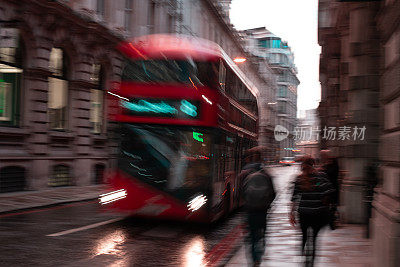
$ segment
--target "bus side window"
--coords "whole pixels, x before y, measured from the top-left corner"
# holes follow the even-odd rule
[[[216,160],[215,165],[216,163],[216,168],[217,174],[216,172],[215,182],[224,180],[225,161],[226,155],[226,145],[225,138],[224,134],[221,133],[216,136],[215,141]]]
[[[223,60],[220,60],[219,73],[219,80],[220,88],[223,90],[225,90],[226,74],[226,69],[223,62],[221,61]]]
[[[241,168],[243,168],[246,164],[247,163],[246,160],[246,151],[251,148],[250,141],[249,139],[245,138],[243,138],[242,141],[241,151],[242,155],[242,161]]]
[[[235,137],[233,136],[227,135],[226,138],[226,149],[225,168],[225,173],[224,171],[225,178],[230,178],[234,177],[235,173],[235,165],[236,161],[235,156]]]
[[[239,174],[242,168],[243,160],[242,162],[243,153],[242,149],[243,145],[243,138],[239,137],[238,136],[236,143],[236,153],[237,153],[236,157],[237,161],[236,166],[237,173]]]
[[[215,89],[219,88],[219,68],[218,70],[219,65],[218,62],[197,62],[198,74],[198,78],[201,84],[202,84],[211,88],[215,88]]]

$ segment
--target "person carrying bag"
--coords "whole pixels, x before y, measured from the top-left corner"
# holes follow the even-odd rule
[[[250,249],[253,263],[253,266],[259,266],[263,254],[265,250],[265,243],[266,221],[268,211],[276,195],[271,176],[266,172],[261,164],[257,163],[258,156],[253,154],[253,163],[247,166],[245,173],[246,174],[243,183],[243,189],[244,209],[246,213],[247,224],[249,232]]]

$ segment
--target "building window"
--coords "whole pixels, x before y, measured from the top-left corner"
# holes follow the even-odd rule
[[[99,15],[103,17],[105,13],[105,5],[104,0],[97,0],[96,9],[96,13]]]
[[[24,47],[22,42],[19,37],[17,29],[10,29],[3,32],[6,34],[1,36],[0,59],[0,125],[7,126],[14,126],[18,125],[20,112],[19,108],[19,98],[23,69],[22,62]]]
[[[282,54],[280,56],[281,61],[280,59],[280,63],[287,64],[288,64],[288,57],[286,55]]]
[[[149,1],[148,19],[148,29],[150,34],[155,33],[155,13],[156,5],[153,1]]]
[[[72,181],[70,173],[70,167],[66,165],[60,164],[54,166],[52,171],[52,175],[50,178],[48,185],[53,187],[62,186],[68,186],[72,185]]]
[[[25,169],[21,167],[15,166],[8,166],[10,167],[5,167],[0,169],[0,193],[11,192],[21,191],[25,190],[26,184],[25,173]]]
[[[99,134],[102,132],[103,124],[103,120],[104,98],[104,90],[105,86],[104,81],[104,74],[103,67],[99,64],[93,64],[93,70],[91,79],[96,85],[95,89],[91,89],[91,101],[90,120],[92,127],[93,133]]]
[[[278,97],[283,98],[285,98],[287,95],[287,90],[285,86],[280,86],[279,89],[278,93]]]
[[[125,13],[124,24],[125,30],[130,32],[131,30],[132,16],[133,4],[133,0],[125,0]]]
[[[48,108],[50,127],[52,129],[58,130],[62,130],[66,129],[67,123],[67,115],[68,93],[68,82],[66,76],[67,65],[67,61],[62,49],[57,48],[53,48],[50,54],[49,68],[52,74],[48,79],[49,83],[49,91]]]
[[[274,39],[272,42],[272,47],[275,48],[281,48],[281,40],[277,39]]]
[[[169,15],[168,17],[168,21],[169,33],[175,33],[175,20],[173,16]]]
[[[286,42],[285,45],[282,45],[282,43],[280,39],[265,39],[263,40],[259,40],[259,46],[266,48],[280,48],[287,47],[287,46]]]
[[[104,177],[105,165],[103,164],[96,164],[94,167],[94,184],[102,184],[106,181],[104,181]]]
[[[283,102],[278,102],[278,113],[282,114],[286,114],[286,104]]]

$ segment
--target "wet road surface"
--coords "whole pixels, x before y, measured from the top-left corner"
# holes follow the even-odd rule
[[[23,212],[16,214],[6,214],[0,215],[0,238],[2,246],[0,253],[0,266],[148,266],[213,266],[223,263],[243,239],[242,213],[238,212],[233,214],[225,220],[211,227],[192,223],[155,221],[136,218],[123,218],[118,215],[101,211],[100,205],[95,201],[88,201]],[[288,179],[295,171],[296,167],[287,167],[270,169],[278,195],[287,185]]]
[[[0,254],[1,266],[26,266],[30,265],[43,266],[200,266],[210,263],[210,259],[216,259],[220,257],[216,254],[221,253],[217,246],[222,240],[230,235],[237,235],[238,227],[241,223],[240,214],[235,214],[226,220],[212,227],[197,224],[169,222],[164,222],[134,218],[123,218],[113,214],[101,212],[99,204],[93,201],[77,203],[40,210],[34,210],[17,214],[0,215],[0,236],[2,247]]]

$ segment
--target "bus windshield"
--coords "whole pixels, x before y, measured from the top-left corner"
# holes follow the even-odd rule
[[[122,76],[122,81],[138,82],[143,83],[173,83],[190,84],[215,88],[218,84],[218,68],[216,62],[200,61],[194,61],[190,59],[183,60],[161,59],[149,59],[145,60],[136,60],[134,61],[130,60],[126,62]]]
[[[208,184],[209,179],[211,172],[211,135],[208,133],[197,131],[193,128],[189,128],[184,130],[171,127],[149,126],[141,126],[126,124],[122,126],[120,153],[118,164],[120,169],[135,178],[163,190],[170,191],[181,189],[194,189],[205,188]]]

